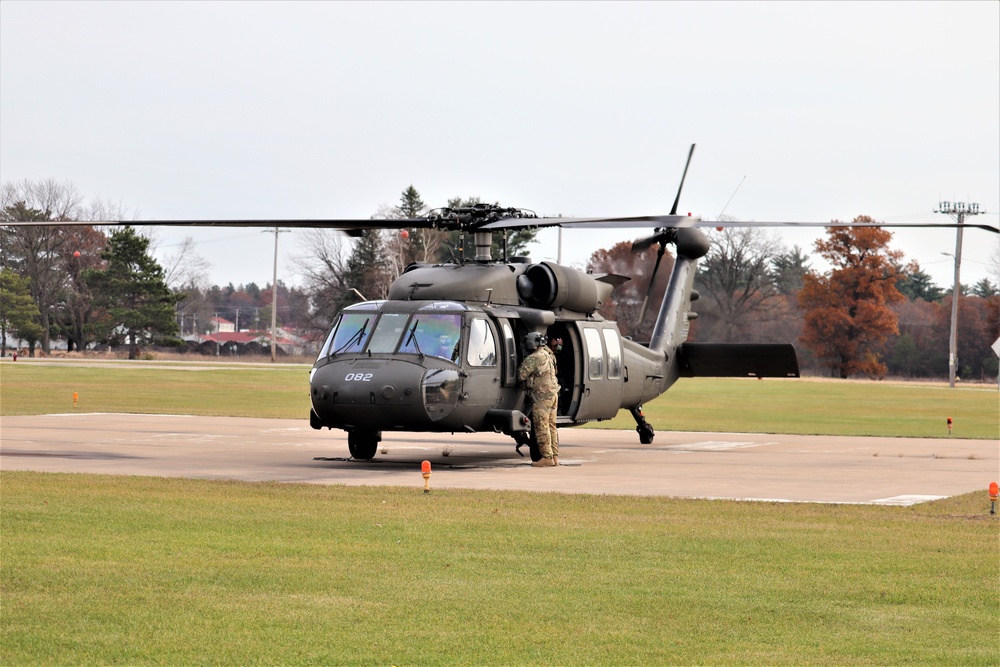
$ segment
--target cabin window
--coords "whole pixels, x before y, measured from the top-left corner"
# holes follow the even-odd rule
[[[461,324],[462,316],[456,313],[431,313],[418,312],[403,331],[402,344],[399,349],[399,353],[422,354],[436,357],[457,363],[459,355]]]
[[[343,314],[331,335],[332,339],[328,344],[327,352],[331,356],[339,354],[360,352],[363,348],[372,329],[372,324],[376,316],[376,312],[352,312]]]
[[[467,361],[473,367],[495,366],[497,362],[496,343],[493,332],[485,318],[475,318],[470,321]]]
[[[622,356],[620,339],[617,331],[613,329],[603,329],[602,332],[604,339],[607,356],[607,375],[609,379],[616,379],[622,377]]]
[[[371,336],[371,341],[368,348],[368,353],[393,353],[395,350],[405,326],[408,315],[404,313],[385,313],[380,318]]]
[[[604,360],[601,336],[598,330],[593,328],[585,328],[584,333],[588,355],[588,373],[589,379],[594,380],[604,379]]]
[[[518,366],[517,361],[517,343],[510,323],[506,320],[502,320],[501,325],[504,344],[505,359],[504,378],[504,385],[514,385],[515,373]]]

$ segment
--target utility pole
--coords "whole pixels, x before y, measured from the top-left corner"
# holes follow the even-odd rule
[[[279,233],[287,231],[276,227],[272,230],[269,230],[264,233],[274,233],[274,257],[273,268],[272,291],[271,336],[271,363],[276,362],[276,332],[277,292],[277,272],[278,250],[278,237]]]
[[[960,295],[960,272],[963,232],[963,227],[966,216],[977,215],[981,213],[978,203],[967,203],[942,201],[934,212],[950,215],[957,221],[958,225],[956,235],[956,247],[954,255],[954,283],[952,297],[949,346],[949,387],[954,389],[957,370],[957,329],[958,303]]]

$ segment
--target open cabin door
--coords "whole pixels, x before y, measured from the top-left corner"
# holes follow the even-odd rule
[[[621,339],[616,324],[609,322],[575,322],[574,343],[579,346],[574,356],[579,360],[575,370],[575,413],[569,415],[576,421],[601,420],[615,417],[621,405],[623,390],[623,355]]]

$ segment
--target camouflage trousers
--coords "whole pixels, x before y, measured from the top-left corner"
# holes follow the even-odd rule
[[[558,398],[558,393],[532,397],[531,417],[532,425],[537,444],[542,457],[547,458],[559,455],[558,448],[558,436],[556,426],[556,421]]]

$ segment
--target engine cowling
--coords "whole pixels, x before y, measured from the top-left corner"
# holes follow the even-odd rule
[[[529,306],[534,308],[553,309],[563,308],[582,313],[591,313],[599,309],[611,294],[615,284],[603,282],[591,275],[581,271],[549,262],[542,262],[529,266],[517,279],[516,286],[519,297]]]

